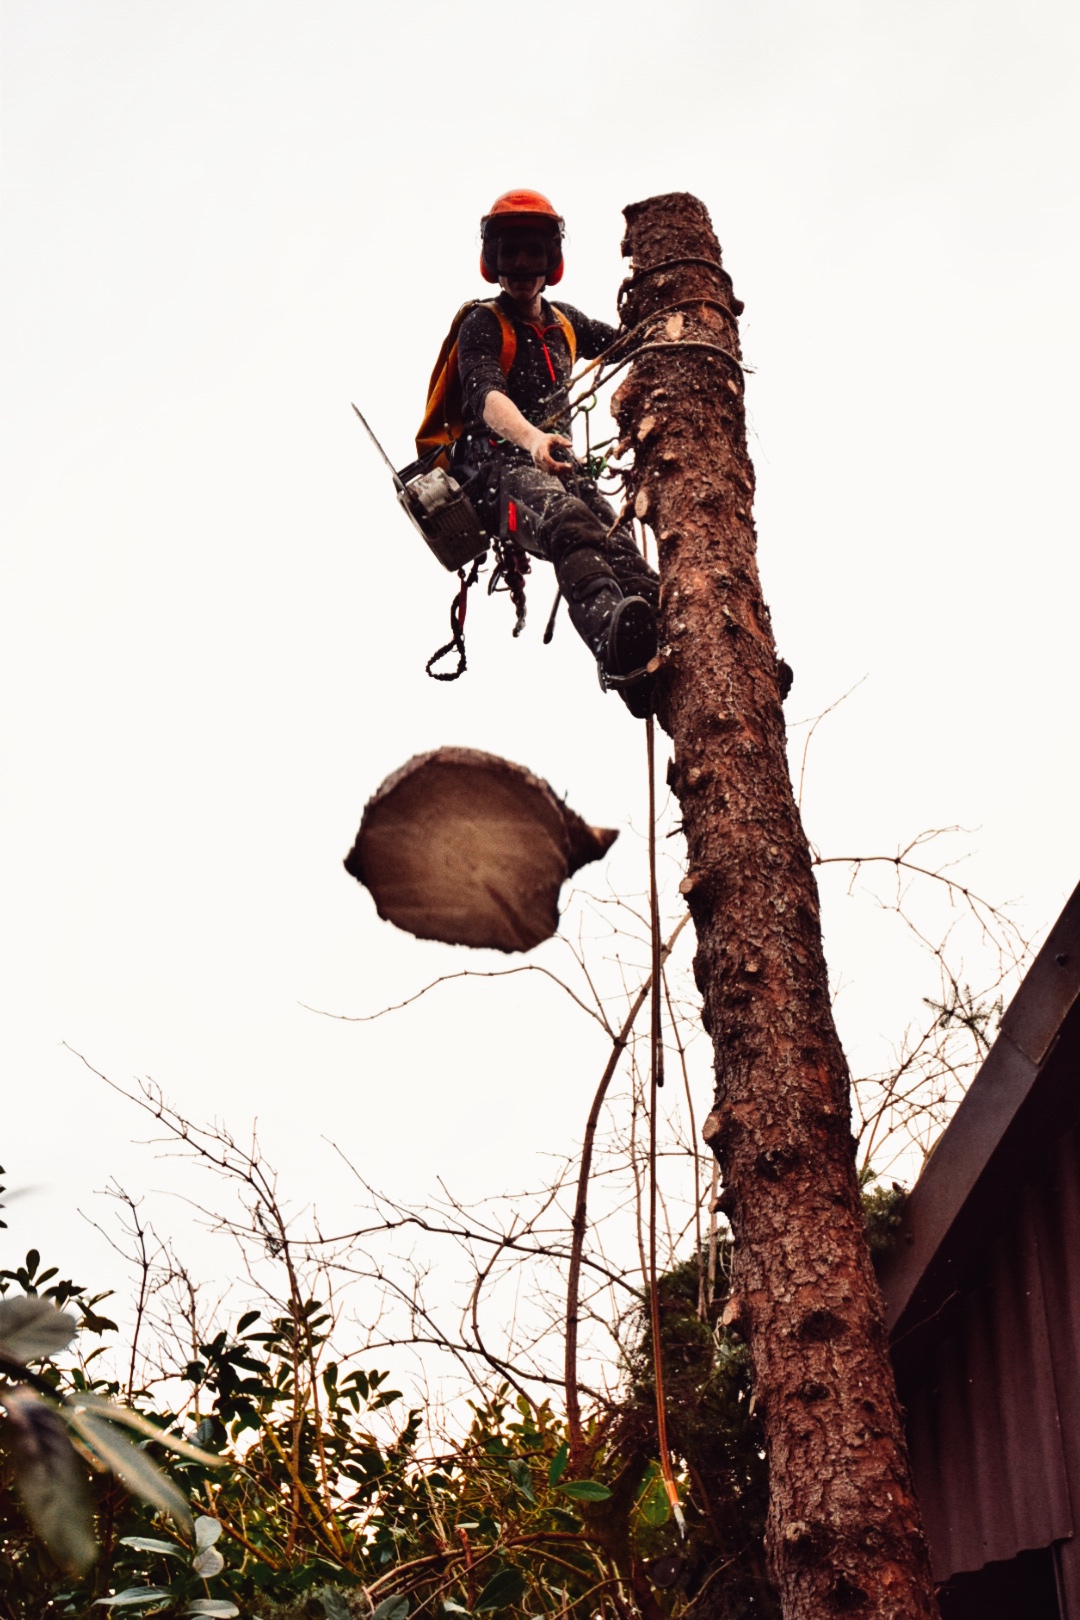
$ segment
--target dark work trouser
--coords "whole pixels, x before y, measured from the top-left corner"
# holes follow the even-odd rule
[[[499,457],[482,463],[472,486],[488,524],[494,526],[507,498],[532,513],[536,523],[521,522],[514,538],[530,553],[552,563],[573,624],[594,654],[599,657],[613,607],[622,596],[641,596],[656,609],[659,591],[658,576],[641,555],[628,524],[615,525],[617,515],[591,479],[572,472],[563,477],[542,472],[531,460]]]

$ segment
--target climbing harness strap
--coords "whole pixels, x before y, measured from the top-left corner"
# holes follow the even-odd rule
[[[458,336],[465,318],[476,308],[486,308],[495,316],[500,328],[501,344],[499,364],[504,376],[508,374],[516,352],[517,339],[512,323],[497,301],[470,300],[460,307],[443,342],[430,379],[424,416],[416,436],[417,455],[421,458],[434,454],[434,465],[449,471],[448,449],[461,436],[464,427],[462,386],[458,358]]]
[[[575,331],[571,322],[562,310],[556,305],[552,305],[553,312],[567,342],[572,367],[576,364],[577,356],[577,340]]]
[[[607,557],[593,546],[585,545],[577,547],[563,556],[558,566],[557,575],[562,591],[568,593],[576,601],[585,600],[591,594],[583,588],[598,581],[618,583]]]

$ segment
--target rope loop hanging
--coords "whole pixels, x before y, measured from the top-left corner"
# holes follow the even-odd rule
[[[457,680],[468,668],[464,632],[469,590],[476,583],[487,556],[486,551],[475,559],[467,575],[464,567],[457,570],[459,585],[451,601],[450,616],[451,639],[432,654],[425,666],[425,673],[433,679],[445,682]],[[488,584],[487,595],[505,592],[510,595],[516,615],[513,637],[519,636],[524,628],[526,617],[525,577],[530,571],[529,555],[511,540],[493,540],[497,561]],[[443,671],[434,667],[455,652],[457,657],[456,669]]]
[[[476,583],[485,552],[474,560],[468,576],[463,568],[458,569],[459,588],[451,602],[450,613],[451,640],[441,647],[430,657],[425,666],[425,673],[433,679],[446,682],[456,680],[468,669],[464,633],[469,589]],[[439,671],[434,666],[455,651],[459,662],[453,671]]]

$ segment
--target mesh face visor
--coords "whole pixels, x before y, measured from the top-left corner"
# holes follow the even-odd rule
[[[548,227],[526,218],[511,218],[504,221],[494,218],[486,223],[483,235],[483,257],[486,265],[497,279],[499,247],[504,246],[510,252],[534,250],[546,256],[547,274],[551,274],[560,263],[562,256],[561,233],[555,224]]]

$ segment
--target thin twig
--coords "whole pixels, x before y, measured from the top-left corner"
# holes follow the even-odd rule
[[[439,976],[402,1002],[388,1006],[368,1015],[349,1015],[329,1012],[303,1003],[298,1004],[317,1015],[340,1021],[360,1023],[371,1022],[412,1005],[438,986],[461,979],[492,979],[537,972],[559,986],[581,1010],[599,1023],[608,1035],[611,1030],[601,1010],[590,1006],[568,986],[561,977],[540,964],[528,963],[501,970],[482,970],[468,969]]]
[[[589,1112],[584,1133],[574,1212],[571,1223],[572,1236],[567,1288],[565,1347],[565,1380],[568,1432],[572,1456],[580,1455],[583,1442],[577,1380],[578,1318],[581,1264],[587,1219],[588,1188],[598,1119],[610,1084],[637,1018],[649,993],[652,981],[651,973],[635,995],[623,1024],[616,1035]],[[661,960],[665,962],[690,916],[687,912],[679,921],[662,950]]]

